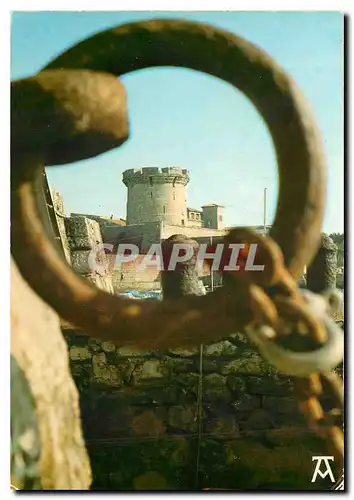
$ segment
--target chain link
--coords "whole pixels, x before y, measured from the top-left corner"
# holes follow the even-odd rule
[[[335,368],[343,359],[343,338],[341,330],[327,314],[331,309],[331,296],[326,297],[317,296],[309,292],[302,293],[298,288],[296,282],[282,264],[280,252],[275,242],[269,237],[260,236],[247,229],[233,229],[228,236],[228,240],[235,243],[252,242],[258,243],[257,264],[264,264],[264,271],[257,273],[248,272],[240,276],[234,273],[233,278],[237,284],[242,280],[242,286],[247,287],[254,300],[256,309],[253,320],[245,330],[250,340],[258,346],[260,352],[268,361],[279,359],[283,355],[283,373],[289,373],[291,359],[296,360],[296,368],[299,374],[294,380],[299,409],[307,420],[309,428],[315,430],[318,435],[326,439],[335,458],[339,473],[343,470],[344,458],[343,406],[343,381],[334,371],[320,370],[321,353],[325,352],[329,363]],[[296,340],[302,351],[297,352],[281,350],[278,346],[278,342],[285,342],[291,339]],[[258,300],[261,290],[265,293],[270,301]],[[301,377],[303,365],[307,370],[312,367],[311,373]],[[303,348],[309,349],[309,343],[312,350],[304,353]],[[312,364],[306,361],[310,355]],[[288,358],[284,356],[287,352]]]

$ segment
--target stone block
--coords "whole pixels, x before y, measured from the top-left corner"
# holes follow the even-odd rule
[[[246,383],[244,378],[231,375],[227,377],[227,384],[231,390],[234,395],[242,395],[246,393]]]
[[[237,400],[232,403],[232,406],[235,411],[248,411],[260,408],[261,404],[260,398],[256,396],[252,396],[248,394],[244,394]]]
[[[93,272],[94,273],[85,274],[81,274],[81,277],[88,280],[88,281],[101,290],[103,290],[108,293],[113,294],[114,292],[113,286],[112,284],[111,277],[108,275],[101,275],[97,273]]]
[[[188,459],[190,458],[191,448],[190,442],[188,440],[181,437],[182,438],[176,438],[170,443],[172,444],[171,449],[169,453],[169,461],[174,467],[184,465],[188,463]]]
[[[233,340],[232,341],[232,343],[236,344],[237,346],[241,346],[246,347],[244,346],[249,346],[249,342],[245,334],[238,332],[237,332],[230,335],[229,334],[229,339]]]
[[[100,228],[97,222],[82,216],[72,217],[66,219],[65,224],[68,239],[71,250],[89,250],[102,243],[102,238]]]
[[[253,352],[249,355],[243,355],[239,358],[227,363],[225,363],[221,370],[222,375],[227,375],[235,373],[269,373],[272,369],[257,353]]]
[[[91,250],[79,250],[71,252],[71,261],[73,270],[79,274],[88,274],[86,275],[94,274],[94,270],[92,266],[91,259],[92,257]]]
[[[174,373],[190,373],[194,368],[194,363],[192,359],[184,358],[180,359],[170,359],[169,362]]]
[[[185,431],[194,432],[197,428],[197,409],[196,405],[191,406],[173,406],[169,409],[168,416],[168,423],[171,427]]]
[[[226,378],[219,374],[214,373],[207,375],[203,378],[203,397],[206,401],[213,402],[232,402],[232,395],[226,383]]]
[[[246,421],[240,424],[241,430],[267,430],[271,429],[275,427],[274,419],[270,413],[263,409],[256,409]]]
[[[271,396],[263,398],[263,408],[267,410],[272,412],[284,414],[285,413],[294,414],[298,413],[298,404],[295,398],[287,397],[274,397]]]
[[[130,427],[135,435],[150,437],[158,437],[164,434],[165,430],[165,426],[163,421],[159,418],[157,416],[154,412],[150,411],[145,411],[137,415],[133,418],[131,422]]]
[[[112,342],[102,342],[102,350],[106,353],[111,353],[116,351],[116,347],[114,343]]]
[[[182,373],[175,377],[174,381],[182,391],[187,393],[191,393],[195,396],[198,392],[198,390],[200,378],[199,374],[195,373]]]
[[[168,385],[164,387],[149,387],[144,391],[144,395],[147,403],[151,405],[164,406],[177,405],[180,399],[181,393],[182,391],[177,387],[173,385]]]
[[[102,342],[99,340],[93,339],[89,339],[88,341],[88,345],[91,351],[96,352],[97,352],[102,350]]]
[[[218,372],[219,368],[219,364],[217,359],[210,358],[206,357],[202,357],[202,370],[203,374],[208,374]],[[200,357],[198,356],[194,358],[194,370],[198,372],[200,371]]]
[[[145,382],[150,380],[163,379],[166,374],[166,372],[163,361],[156,359],[151,359],[153,360],[144,361],[134,373],[134,378],[136,382],[140,381]]]
[[[186,357],[193,356],[199,353],[199,348],[197,347],[191,347],[185,348],[182,347],[178,348],[170,349],[168,352],[176,356]]]
[[[133,479],[133,489],[136,491],[145,491],[168,490],[168,484],[166,480],[162,475],[157,472],[151,471],[137,477]]]
[[[239,352],[238,351],[237,347],[227,340],[225,340],[220,342],[205,346],[203,352],[205,356],[222,356],[235,355]]]
[[[104,352],[92,355],[92,374],[93,380],[97,383],[115,387],[122,385],[122,378],[117,366],[111,365],[106,364],[106,356]]]
[[[151,355],[153,352],[152,350],[142,349],[132,346],[130,346],[126,345],[128,346],[123,346],[117,347],[117,351],[116,351],[118,356],[127,357],[142,357]]]
[[[70,351],[69,350],[70,359],[73,361],[84,360],[91,359],[92,355],[88,347],[71,346]]]
[[[225,415],[225,416],[212,419],[211,421],[206,423],[205,427],[206,433],[211,434],[213,437],[221,439],[236,439],[239,435],[239,427],[236,422],[234,417],[229,415]]]
[[[226,377],[223,376],[217,373],[213,374],[206,375],[203,379],[203,385],[205,389],[221,387],[224,387],[226,384]]]
[[[291,381],[286,379],[282,379],[277,377],[266,377],[249,377],[247,380],[247,390],[250,394],[265,395],[271,395],[286,396],[292,393],[293,387]]]

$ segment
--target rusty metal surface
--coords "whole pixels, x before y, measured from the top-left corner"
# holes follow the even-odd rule
[[[54,60],[38,76],[12,83],[12,252],[23,275],[37,293],[56,309],[63,318],[102,338],[158,347],[214,340],[247,324],[253,315],[258,300],[267,300],[258,289],[251,300],[249,293],[231,291],[226,287],[204,297],[193,297],[161,303],[136,303],[100,292],[76,276],[56,255],[38,217],[33,194],[35,179],[42,165],[59,164],[91,157],[122,144],[128,136],[125,95],[120,83],[112,76],[154,66],[178,66],[208,73],[234,85],[252,101],[263,118],[273,138],[278,163],[280,187],[277,211],[271,234],[282,250],[286,265],[293,276],[298,278],[317,250],[322,222],[325,190],[325,166],[317,127],[303,98],[292,79],[263,51],[241,38],[210,26],[184,21],[156,20],[125,25],[94,36],[82,42]]]

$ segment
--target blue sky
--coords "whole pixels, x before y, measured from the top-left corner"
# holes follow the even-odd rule
[[[164,68],[141,71],[122,77],[128,96],[131,137],[122,147],[91,160],[62,167],[52,167],[47,170],[50,184],[63,195],[66,212],[85,212],[126,217],[126,189],[121,180],[123,170],[145,166],[180,166],[190,170],[191,180],[188,189],[188,205],[194,207],[213,202],[225,205],[225,224],[230,225],[257,225],[263,223],[263,189],[268,188],[268,224],[273,221],[278,189],[275,157],[272,144],[264,124],[253,107],[243,95],[228,85],[214,78],[188,70]],[[328,167],[328,195],[323,229],[327,232],[342,232],[344,227],[343,76],[343,15],[331,12],[178,12],[23,12],[12,14],[11,78],[15,79],[31,75],[65,49],[94,33],[119,24],[153,17],[182,18],[210,23],[238,34],[261,47],[295,78],[311,106],[323,136]]]

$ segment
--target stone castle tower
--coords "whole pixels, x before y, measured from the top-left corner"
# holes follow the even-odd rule
[[[156,222],[161,221],[167,224],[182,226],[187,225],[186,187],[190,179],[188,170],[175,167],[167,167],[163,168],[151,167],[144,167],[139,169],[130,169],[123,172],[123,183],[128,187],[127,206],[127,225],[141,224],[149,222]]]

